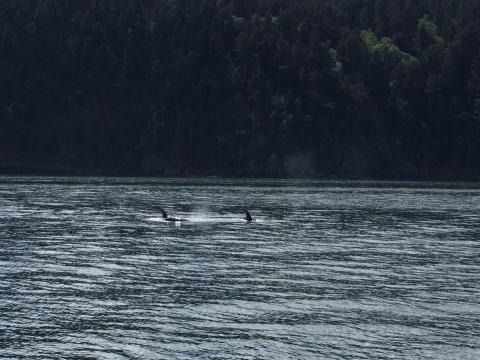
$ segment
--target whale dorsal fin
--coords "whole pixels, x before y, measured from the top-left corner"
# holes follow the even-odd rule
[[[250,213],[248,212],[250,211],[245,210],[245,215],[246,213],[245,220],[248,221],[252,221],[253,219]]]
[[[160,210],[162,214],[162,218],[167,218],[168,216],[165,210],[164,209],[160,209]]]

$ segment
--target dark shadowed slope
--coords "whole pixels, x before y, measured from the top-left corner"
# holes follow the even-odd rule
[[[0,171],[149,174],[314,175],[384,177],[477,178],[480,170],[475,158],[480,149],[480,102],[479,1],[434,0],[407,1],[359,0],[161,1],[5,0],[0,3]]]

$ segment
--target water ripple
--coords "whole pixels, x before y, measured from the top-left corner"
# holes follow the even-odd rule
[[[160,358],[283,359],[382,359],[386,358],[459,359],[480,359],[480,227],[480,190],[472,184],[352,183],[290,180],[50,178],[9,178],[0,178],[0,358],[5,359],[156,359]],[[179,224],[165,223],[161,218],[160,207],[189,221]],[[256,221],[249,224],[242,220],[244,208],[251,209]]]

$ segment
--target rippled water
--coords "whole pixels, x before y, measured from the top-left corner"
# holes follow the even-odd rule
[[[285,180],[38,178],[0,177],[0,359],[185,359],[190,358],[301,359],[480,359],[480,190],[473,184],[356,183]],[[160,220],[160,207],[189,220],[180,226]],[[257,221],[248,224],[242,220],[244,208],[250,209]]]

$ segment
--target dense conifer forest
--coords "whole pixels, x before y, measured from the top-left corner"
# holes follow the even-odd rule
[[[417,179],[479,179],[480,171],[480,0],[61,0],[1,0],[0,5],[0,173],[22,173],[283,176],[306,176]]]

